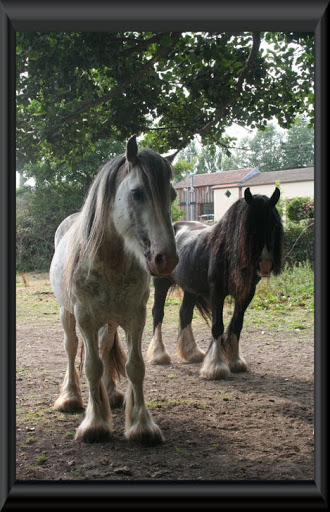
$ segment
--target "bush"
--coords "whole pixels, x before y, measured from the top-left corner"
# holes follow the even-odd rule
[[[178,221],[185,215],[185,211],[184,211],[179,208],[177,199],[176,198],[172,204],[172,222],[174,222]]]
[[[23,187],[17,191],[16,236],[16,271],[48,271],[53,253],[54,249],[54,237],[56,229],[63,219],[70,214],[80,209],[84,195],[84,191],[78,186],[74,187],[66,184],[54,186],[45,186],[41,188],[35,188]]]
[[[287,206],[287,216],[290,221],[295,222],[299,222],[303,220],[310,219],[314,219],[314,202],[311,198],[307,197],[296,197],[289,202]]]
[[[312,267],[314,264],[314,221],[312,220],[298,223],[291,223],[284,229],[285,245],[285,262],[290,266],[301,264],[308,261]]]

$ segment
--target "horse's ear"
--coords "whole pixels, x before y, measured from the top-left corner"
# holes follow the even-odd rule
[[[253,200],[254,199],[249,187],[247,188],[246,188],[244,192],[244,196],[245,200],[248,205],[252,204]]]
[[[134,135],[127,141],[126,150],[126,160],[132,165],[134,165],[136,161],[138,152],[138,148],[136,139],[136,135]]]
[[[178,150],[173,153],[165,156],[164,157],[171,165],[173,161],[176,156],[179,152],[181,150]]]
[[[278,187],[276,187],[270,199],[270,202],[271,206],[275,206],[277,203],[280,197],[280,191]]]

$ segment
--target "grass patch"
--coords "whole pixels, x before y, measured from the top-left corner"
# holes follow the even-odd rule
[[[38,321],[38,325],[49,325],[59,321],[59,308],[58,303],[52,292],[49,279],[48,274],[44,273],[34,273],[32,274],[24,274],[24,280],[21,274],[17,274],[16,279],[16,317],[18,322],[23,322],[26,324],[34,324]]]
[[[306,263],[293,267],[286,267],[280,276],[272,276],[269,280],[263,279],[258,283],[255,295],[248,308],[244,320],[244,326],[261,327],[267,325],[267,329],[305,329],[313,327],[314,315],[314,273],[310,264]],[[17,321],[29,325],[60,325],[59,318],[59,307],[51,289],[48,274],[44,273],[33,273],[21,275],[17,274],[16,280],[17,302]],[[166,299],[165,307],[164,326],[173,328],[176,338],[179,321],[179,310],[182,300],[182,291],[175,289]],[[151,311],[153,304],[154,286],[150,285],[150,296],[147,307],[147,319],[145,331],[145,336],[149,336],[152,331],[152,315]],[[234,311],[234,300],[227,296],[224,307],[224,320],[226,324]],[[195,330],[200,326],[205,326],[205,322],[197,310],[195,310],[193,324]],[[23,375],[25,369],[21,368],[17,373]]]
[[[234,400],[234,396],[231,395],[226,393],[219,393],[219,397],[223,399],[224,400]]]
[[[280,276],[272,276],[270,280],[262,279],[258,284],[257,289],[254,297],[249,308],[256,309],[279,311],[287,311],[294,308],[301,308],[305,311],[314,312],[314,273],[309,263],[289,268],[288,266]]]
[[[40,464],[44,464],[47,460],[47,458],[45,454],[41,454],[41,455],[37,457],[37,463]]]
[[[178,455],[183,456],[195,457],[196,453],[191,451],[189,451],[179,447],[175,447],[175,451]]]

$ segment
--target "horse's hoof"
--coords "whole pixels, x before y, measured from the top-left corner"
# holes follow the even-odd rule
[[[205,357],[205,353],[199,350],[190,355],[189,358],[185,359],[187,363],[192,363],[194,364],[203,362],[203,361]]]
[[[246,360],[240,359],[237,360],[231,363],[229,363],[229,367],[231,372],[234,373],[246,372],[247,370],[247,365],[245,361]]]
[[[111,390],[108,394],[111,408],[119,408],[123,406],[125,397],[123,393],[117,390]]]
[[[148,360],[149,363],[155,365],[164,365],[171,364],[171,358],[168,354],[164,354],[164,355],[160,357],[156,357]]]
[[[77,396],[72,396],[65,398],[64,398],[60,396],[55,402],[53,408],[53,410],[67,413],[74,413],[81,412],[85,409],[84,408],[81,398],[75,397]]]
[[[154,446],[160,444],[165,441],[160,428],[154,423],[146,428],[139,425],[133,425],[125,431],[125,437],[130,443],[135,444],[146,446]]]
[[[150,364],[157,365],[162,365],[171,364],[171,358],[164,347],[159,347],[158,345],[155,349],[155,343],[153,339],[146,353],[146,356],[147,360]]]
[[[87,443],[91,443],[106,442],[110,440],[112,436],[111,429],[106,425],[94,427],[84,427],[80,424],[76,432],[75,440],[80,441]]]
[[[224,363],[218,363],[213,365],[207,364],[209,365],[203,365],[200,371],[200,377],[207,380],[222,380],[227,378],[230,372],[228,366]]]

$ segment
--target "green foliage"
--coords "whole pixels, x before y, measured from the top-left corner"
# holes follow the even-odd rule
[[[174,173],[174,182],[176,183],[180,181],[185,178],[186,175],[192,173],[194,168],[194,163],[192,162],[188,162],[185,158],[181,158],[173,165]]]
[[[292,266],[287,265],[282,273],[277,276],[272,276],[269,281],[261,280],[257,287],[256,293],[250,306],[253,309],[280,311],[286,312],[291,308],[300,307],[312,312],[314,311],[314,272],[312,267],[308,261],[304,263],[298,263]]]
[[[185,147],[198,133],[204,145],[222,143],[225,129],[233,123],[255,127],[265,127],[269,119],[276,117],[282,127],[289,127],[297,114],[307,110],[313,115],[313,55],[314,35],[307,33],[220,33],[198,32],[193,33],[117,32],[48,32],[25,32],[17,34],[17,169],[25,172],[25,178],[34,177],[41,182],[46,178],[37,171],[37,163],[47,161],[49,166],[48,176],[62,167],[63,176],[70,175],[70,180],[80,180],[81,167],[76,164],[102,140],[118,140],[122,142],[134,133],[145,134],[146,145],[162,153]],[[264,41],[269,42],[265,50],[260,44]]]
[[[231,156],[223,158],[222,165],[222,170],[230,170],[240,168],[257,167],[264,172],[276,170],[309,167],[314,166],[314,131],[308,124],[308,120],[303,117],[301,118],[296,118],[291,128],[285,131],[279,128],[272,122],[268,123],[264,129],[258,131],[255,135],[242,138],[237,149],[231,150]]]
[[[287,206],[287,215],[290,221],[295,222],[302,221],[308,219],[314,219],[314,202],[311,198],[307,197],[296,197],[289,202]]]
[[[49,267],[54,248],[54,238],[55,232],[58,226],[66,216],[80,209],[85,193],[83,187],[64,184],[56,186],[49,186],[39,187],[35,189],[26,187],[18,190],[17,195],[16,230],[16,267],[17,271],[28,271],[32,270],[47,271]]]
[[[275,185],[280,191],[280,198],[276,205],[276,207],[281,217],[282,219],[283,217],[286,206],[285,199],[283,199],[281,187],[280,181],[278,179],[275,183]]]
[[[314,132],[313,127],[309,126],[308,120],[304,117],[300,118],[298,117],[287,133],[287,138],[283,147],[283,158],[282,169],[289,169],[307,167],[314,167]]]
[[[289,223],[287,227],[286,226],[284,231],[285,249],[285,260],[288,265],[291,266],[308,262],[313,266],[314,262],[314,221],[304,221],[306,222],[294,223]]]
[[[185,212],[179,209],[178,202],[176,198],[172,204],[172,222],[175,222],[181,219],[185,214]]]

